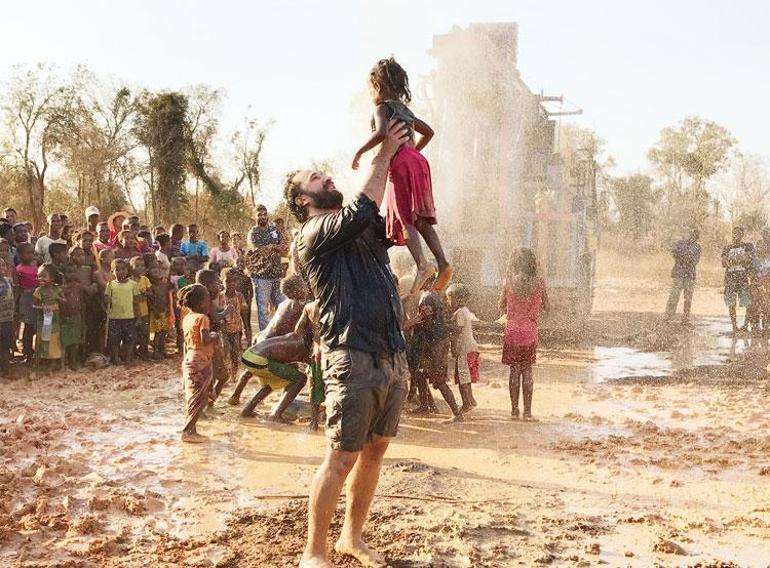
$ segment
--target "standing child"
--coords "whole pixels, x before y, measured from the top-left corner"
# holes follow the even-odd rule
[[[179,293],[179,304],[188,312],[182,324],[184,336],[185,353],[182,365],[186,403],[186,415],[185,424],[182,434],[182,442],[202,443],[206,438],[197,433],[196,424],[206,407],[212,390],[213,372],[212,361],[215,345],[218,340],[218,334],[210,331],[210,322],[208,314],[210,310],[210,300],[208,290],[202,284],[195,284],[184,287]]]
[[[183,347],[183,336],[181,316],[181,307],[178,302],[178,294],[180,290],[191,283],[188,273],[186,260],[182,256],[171,257],[170,276],[170,280],[172,287],[173,297],[175,301],[173,306],[176,331],[176,339],[177,353],[182,353]]]
[[[139,310],[139,294],[134,281],[129,278],[129,264],[124,260],[116,259],[112,261],[112,270],[114,279],[108,282],[104,292],[108,322],[108,346],[112,365],[118,365],[123,361],[129,367],[132,363],[136,340],[135,317]]]
[[[130,259],[131,273],[131,278],[135,283],[138,296],[138,310],[136,314],[136,344],[137,354],[140,359],[145,360],[149,359],[148,349],[149,337],[149,311],[147,297],[147,292],[152,285],[146,275],[145,261],[142,255]]]
[[[404,325],[405,329],[413,329],[413,340],[416,346],[415,361],[416,378],[421,397],[421,409],[430,410],[430,402],[425,395],[428,383],[439,391],[449,407],[453,415],[452,422],[463,421],[462,411],[458,406],[453,393],[448,383],[448,368],[450,328],[445,305],[438,293],[434,292],[425,292],[421,295],[418,307],[418,315]]]
[[[72,262],[64,266],[64,282],[61,288],[60,309],[60,336],[64,359],[63,366],[68,365],[73,371],[80,367],[80,352],[83,341],[83,313],[85,292],[78,277],[79,266]]]
[[[223,287],[219,274],[207,269],[196,272],[196,283],[201,284],[207,288],[210,300],[209,322],[211,330],[217,332],[218,338],[223,320],[229,314],[229,308],[221,306],[220,297]],[[212,360],[214,384],[211,395],[210,405],[211,407],[220,394],[229,377],[221,343],[219,340],[214,346]],[[186,318],[186,312],[183,308],[181,318]]]
[[[254,288],[252,279],[245,273],[245,269],[246,263],[245,258],[241,255],[236,260],[236,264],[234,272],[237,276],[237,290],[244,296],[246,307],[246,311],[243,318],[244,331],[247,345],[252,343],[251,311],[254,295]]]
[[[26,363],[32,363],[34,352],[33,345],[37,320],[37,314],[33,307],[33,294],[38,285],[38,268],[33,245],[29,243],[20,243],[17,248],[19,263],[16,267],[16,272],[18,283],[18,318],[24,326],[22,338],[23,353]]]
[[[218,264],[223,268],[235,266],[238,254],[234,247],[231,246],[229,232],[225,230],[221,230],[217,235],[219,245],[211,250],[210,261]]]
[[[38,271],[39,286],[35,290],[33,294],[33,306],[39,311],[36,329],[35,359],[38,365],[42,364],[43,359],[50,372],[54,363],[62,360],[62,351],[60,339],[59,310],[61,274],[53,263],[46,263],[41,266]]]
[[[235,380],[238,370],[242,351],[243,321],[247,310],[244,296],[237,290],[238,276],[234,268],[224,268],[222,272],[222,279],[224,283],[223,304],[230,309],[222,322],[221,335],[225,359],[229,364],[229,378]]]
[[[165,357],[165,350],[166,340],[171,327],[171,285],[168,278],[164,277],[161,267],[157,266],[149,270],[149,281],[151,285],[147,292],[147,299],[149,311],[149,332],[153,334],[153,348],[154,358],[159,361]]]
[[[531,411],[533,392],[533,377],[532,368],[535,363],[538,341],[538,323],[541,310],[548,312],[548,300],[544,281],[537,274],[537,262],[533,252],[526,248],[519,248],[512,254],[503,288],[500,295],[499,308],[506,313],[506,323],[503,342],[502,363],[510,366],[509,387],[512,409],[511,413],[513,421],[520,418],[518,401],[520,387],[522,392],[524,407],[523,420],[534,421]]]
[[[388,188],[386,199],[386,224],[387,236],[398,246],[407,246],[417,266],[417,271],[411,292],[418,292],[435,273],[435,269],[426,258],[419,240],[422,236],[436,260],[439,272],[433,290],[442,290],[448,285],[453,274],[453,269],[446,260],[439,238],[433,227],[436,223],[436,214],[432,191],[430,167],[426,158],[420,153],[434,135],[433,130],[423,121],[417,118],[407,105],[412,101],[407,72],[391,57],[378,61],[369,73],[369,89],[375,108],[372,122],[374,135],[356,152],[352,166],[354,170],[358,168],[360,159],[365,153],[379,145],[386,137],[389,121],[395,119],[402,121],[410,128],[410,138],[391,159],[389,176],[393,186]],[[419,141],[415,140],[414,131],[421,135]]]
[[[99,287],[94,279],[95,265],[94,254],[88,255],[81,246],[74,246],[70,251],[70,261],[76,268],[76,276],[83,293],[83,341],[81,345],[81,351],[79,355],[81,362],[85,361],[89,350],[101,351],[104,321],[104,315]],[[91,235],[85,230],[81,235],[81,243],[87,235]]]
[[[0,377],[8,377],[10,374],[10,361],[15,342],[14,323],[14,311],[15,304],[14,291],[14,287],[8,271],[8,265],[5,259],[0,258]]]
[[[158,249],[155,253],[157,263],[163,277],[168,277],[170,274],[170,260],[169,255],[171,251],[170,236],[164,233],[157,236],[156,241]]]
[[[195,223],[187,226],[188,240],[181,243],[180,249],[181,255],[185,257],[194,264],[193,270],[196,271],[202,267],[204,263],[208,261],[209,257],[208,246],[205,242],[200,240],[198,227]]]
[[[450,307],[454,311],[451,321],[452,325],[451,332],[451,365],[455,379],[458,384],[463,404],[462,409],[463,413],[467,413],[477,406],[472,390],[472,384],[478,382],[479,376],[479,347],[474,337],[472,323],[476,318],[466,305],[470,295],[468,288],[461,284],[452,284],[446,292]]]

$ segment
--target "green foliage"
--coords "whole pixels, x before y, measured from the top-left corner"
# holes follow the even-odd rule
[[[188,101],[186,96],[177,92],[162,92],[156,94],[144,93],[138,104],[138,118],[135,132],[139,140],[147,149],[149,156],[149,167],[151,179],[151,202],[153,222],[171,223],[178,217],[181,207],[188,202],[185,187],[187,148],[188,144],[187,131],[187,117]]]
[[[628,176],[609,178],[608,185],[609,191],[618,213],[617,230],[622,236],[630,238],[637,243],[650,236],[654,227],[657,212],[656,208],[659,198],[659,194],[653,187],[653,181],[650,176],[639,174],[634,174]]]

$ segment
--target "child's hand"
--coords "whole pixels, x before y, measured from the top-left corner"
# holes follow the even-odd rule
[[[359,168],[359,164],[361,156],[360,154],[356,154],[352,162],[351,166],[353,170],[357,170]]]

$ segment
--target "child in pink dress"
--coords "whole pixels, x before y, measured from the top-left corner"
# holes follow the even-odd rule
[[[407,106],[411,101],[407,72],[391,57],[377,62],[369,73],[369,88],[375,107],[372,123],[373,135],[358,150],[352,163],[353,169],[358,169],[360,158],[384,140],[390,119],[401,120],[410,130],[410,138],[391,159],[389,176],[391,181],[386,192],[386,230],[388,238],[399,246],[407,246],[417,266],[418,270],[410,293],[418,292],[435,273],[436,269],[426,260],[420,241],[420,236],[425,240],[438,265],[438,274],[432,290],[441,291],[449,284],[454,271],[447,261],[438,236],[433,226],[437,223],[432,190],[430,169],[427,159],[420,153],[435,134],[428,124],[417,118]],[[421,135],[419,140],[415,141],[415,132]]]
[[[518,400],[520,387],[522,391],[524,407],[523,420],[533,421],[531,410],[533,391],[533,380],[532,367],[536,361],[536,354],[538,342],[538,323],[541,310],[548,311],[548,301],[544,281],[537,276],[537,262],[534,254],[530,249],[520,248],[513,252],[500,297],[499,306],[501,311],[505,311],[506,317],[502,356],[503,364],[510,366],[509,389],[512,407],[512,419],[519,420]]]

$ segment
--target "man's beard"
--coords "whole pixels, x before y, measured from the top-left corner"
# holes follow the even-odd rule
[[[313,207],[317,209],[338,209],[342,207],[343,200],[344,198],[342,193],[336,190],[331,190],[316,194],[312,194],[311,197],[313,201]]]

